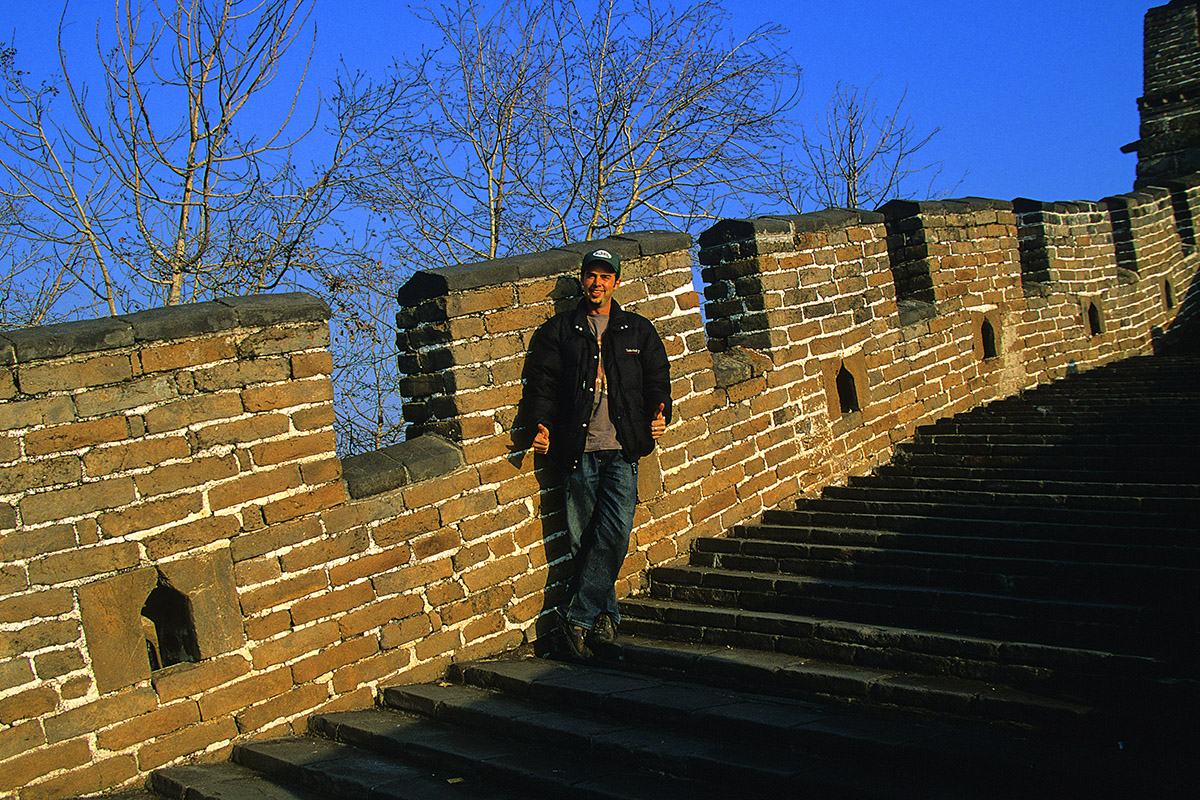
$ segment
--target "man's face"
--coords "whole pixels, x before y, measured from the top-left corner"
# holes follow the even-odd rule
[[[620,285],[620,281],[615,273],[602,264],[593,263],[583,268],[581,275],[581,281],[586,299],[592,310],[605,313],[610,305],[613,293],[616,287]]]

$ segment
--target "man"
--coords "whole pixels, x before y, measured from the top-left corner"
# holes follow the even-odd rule
[[[559,612],[561,638],[567,654],[576,659],[591,658],[591,646],[615,643],[619,615],[614,586],[627,552],[637,500],[637,460],[651,452],[671,417],[670,376],[666,348],[650,320],[622,309],[611,297],[620,283],[620,258],[606,249],[588,252],[580,268],[584,296],[576,309],[556,315],[535,332],[528,367],[531,422],[537,425],[533,451],[550,455],[563,474],[567,524],[574,574],[567,597]]]

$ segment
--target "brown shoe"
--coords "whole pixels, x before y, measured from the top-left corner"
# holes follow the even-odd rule
[[[600,614],[596,619],[587,641],[594,646],[611,646],[617,643],[617,627],[614,616],[606,612]]]
[[[583,626],[574,624],[565,619],[560,617],[559,630],[563,653],[571,659],[585,661],[593,658],[593,653],[586,643],[588,632]]]

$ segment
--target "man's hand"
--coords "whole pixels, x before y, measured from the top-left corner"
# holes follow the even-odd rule
[[[535,452],[541,454],[548,453],[550,441],[548,429],[542,424],[538,423],[537,427],[538,431],[533,440],[532,447]]]
[[[665,433],[666,427],[666,422],[664,417],[665,405],[660,403],[659,407],[655,415],[650,424],[650,432],[653,439],[657,440]]]

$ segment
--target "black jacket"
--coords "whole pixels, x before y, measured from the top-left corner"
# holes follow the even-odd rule
[[[550,432],[550,456],[565,469],[574,469],[584,450],[594,398],[594,385],[599,349],[588,325],[584,302],[573,311],[561,312],[542,325],[535,334],[527,362],[527,390],[530,403],[530,428],[542,423]],[[651,452],[656,444],[650,433],[650,422],[662,403],[666,421],[670,421],[672,408],[669,365],[665,348],[652,323],[642,316],[622,310],[614,300],[611,307],[608,327],[603,335],[609,411],[625,460],[632,462]]]

